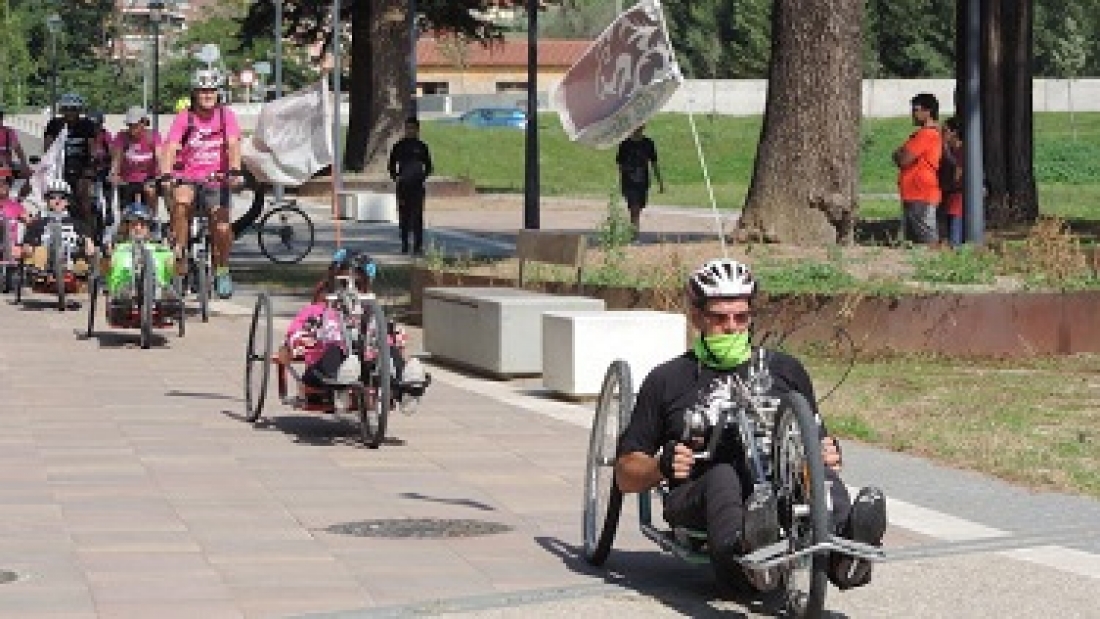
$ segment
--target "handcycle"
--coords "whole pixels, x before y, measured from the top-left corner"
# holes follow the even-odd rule
[[[338,418],[358,422],[362,441],[367,447],[378,448],[384,440],[389,415],[394,405],[392,387],[392,369],[386,316],[374,293],[364,294],[356,291],[353,277],[337,277],[338,291],[325,297],[327,307],[336,311],[342,341],[350,343],[350,355],[360,361],[359,380],[347,383],[327,380],[324,388],[315,388],[302,383],[304,359],[298,355],[288,359],[276,354],[270,298],[262,292],[257,299],[252,316],[245,358],[245,393],[246,421],[256,422],[262,414],[272,366],[276,367],[279,402],[298,410],[330,414]],[[289,377],[296,382],[301,396],[289,396]],[[331,401],[325,401],[325,395],[331,395]]]
[[[16,250],[21,240],[24,225],[20,220],[10,219],[0,215],[0,287],[5,294],[14,288],[16,278],[20,263],[16,256]]]
[[[167,328],[175,326],[179,337],[184,337],[186,310],[182,298],[182,277],[176,276],[174,283],[176,298],[172,299],[158,298],[153,249],[143,240],[131,241],[133,286],[134,294],[130,299],[105,298],[105,315],[108,326],[116,328],[140,329],[140,345],[142,349],[150,349],[153,328]],[[97,306],[97,301],[100,296],[100,268],[98,259],[95,264],[89,287],[89,309],[86,336],[91,338],[94,332]]]
[[[68,296],[79,292],[85,288],[90,278],[94,263],[98,260],[95,255],[87,256],[84,267],[80,269],[73,259],[73,245],[77,239],[75,231],[70,227],[64,226],[58,217],[44,213],[43,217],[49,218],[44,236],[46,261],[44,265],[36,265],[33,256],[23,256],[16,272],[15,285],[16,304],[22,302],[24,286],[32,291],[41,294],[56,294],[58,299],[58,311],[65,311],[68,306]]]
[[[827,588],[828,552],[839,552],[871,561],[885,558],[880,548],[836,537],[830,530],[828,501],[819,427],[811,406],[801,394],[793,392],[777,397],[770,395],[771,381],[762,352],[755,350],[748,381],[730,376],[726,397],[717,399],[706,413],[697,411],[686,414],[684,442],[694,446],[696,461],[711,461],[724,434],[731,431],[741,442],[745,468],[753,477],[751,502],[774,496],[781,539],[737,559],[742,569],[778,575],[786,617],[821,617]],[[584,487],[583,556],[592,565],[602,565],[610,554],[625,497],[614,480],[617,441],[627,426],[633,407],[634,389],[629,365],[621,359],[611,363],[604,377],[591,430]],[[644,536],[664,550],[691,563],[708,564],[706,531],[677,526],[662,528],[653,523],[653,494],[665,499],[670,488],[664,482],[655,489],[638,493],[639,526]]]

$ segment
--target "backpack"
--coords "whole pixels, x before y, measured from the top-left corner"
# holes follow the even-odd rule
[[[949,146],[944,142],[942,149],[940,164],[937,174],[938,183],[943,194],[949,194],[961,192],[962,188],[956,177],[959,165]]]

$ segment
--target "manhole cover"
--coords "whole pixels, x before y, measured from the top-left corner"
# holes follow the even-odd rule
[[[437,538],[470,537],[495,534],[511,531],[512,527],[504,524],[470,519],[425,519],[390,519],[370,520],[338,524],[327,527],[326,532],[363,537],[396,538]]]
[[[0,570],[0,584],[5,584],[13,582],[19,579],[19,574],[13,571],[7,570]]]

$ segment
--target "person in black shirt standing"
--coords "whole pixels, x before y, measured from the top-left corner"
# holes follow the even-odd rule
[[[428,146],[419,139],[419,120],[411,116],[405,122],[405,136],[394,144],[389,156],[388,171],[390,176],[396,183],[396,195],[398,206],[400,233],[403,253],[409,253],[409,233],[413,236],[413,252],[418,255],[423,254],[423,218],[425,194],[425,182],[428,176],[432,174],[433,168]]]
[[[649,167],[652,166],[653,176],[657,180],[660,192],[664,193],[664,185],[658,164],[656,147],[652,139],[643,134],[645,126],[641,125],[625,140],[619,145],[616,160],[620,172],[621,190],[627,206],[636,239],[640,228],[640,215],[647,203],[650,181]]]
[[[808,400],[818,421],[835,533],[843,538],[879,546],[886,527],[885,497],[879,488],[863,488],[852,502],[839,474],[841,459],[839,442],[827,432],[818,413],[812,381],[801,361],[787,354],[751,346],[752,302],[757,285],[748,266],[726,258],[709,261],[689,276],[686,288],[690,320],[699,333],[691,350],[653,369],[642,382],[630,420],[618,443],[614,480],[623,493],[640,492],[663,483],[670,487],[663,514],[669,524],[707,530],[707,548],[720,583],[741,594],[773,589],[779,582],[760,573],[745,574],[736,559],[778,540],[779,526],[774,494],[765,504],[750,500],[753,490],[738,437],[722,435],[713,459],[695,463],[692,447],[685,443],[686,414],[706,416],[713,423],[714,404],[728,395],[727,383],[733,375],[748,381],[750,365],[767,367],[773,396],[796,391]],[[828,578],[842,590],[867,584],[871,577],[871,562],[834,552],[829,559]]]
[[[91,200],[93,179],[96,171],[93,163],[93,142],[98,131],[94,122],[82,115],[85,105],[83,98],[76,93],[67,93],[59,99],[60,116],[50,119],[45,130],[43,151],[47,152],[64,127],[68,128],[65,141],[63,178],[74,191],[75,200],[70,209],[74,218],[82,220],[94,228],[97,240],[102,229],[102,222],[97,209],[93,209]]]

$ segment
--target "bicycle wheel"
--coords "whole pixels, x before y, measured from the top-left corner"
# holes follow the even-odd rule
[[[139,279],[141,288],[140,301],[140,331],[141,349],[147,349],[151,347],[152,334],[153,308],[155,301],[155,268],[151,249],[141,245],[142,257],[139,274]]]
[[[209,257],[209,246],[207,241],[204,254],[198,257],[194,264],[197,292],[197,299],[199,304],[201,320],[206,324],[209,320],[209,308],[211,285],[211,275]]]
[[[777,418],[773,444],[777,493],[780,525],[792,552],[826,541],[829,536],[829,518],[827,508],[824,465],[818,425],[811,407],[804,397],[795,391],[784,396]],[[790,564],[785,579],[786,590],[784,604],[789,617],[818,617],[822,615],[827,587],[827,553],[816,553],[799,558]]]
[[[378,448],[383,442],[391,405],[391,363],[386,318],[380,305],[375,301],[371,301],[361,320],[359,335],[361,342],[359,350],[362,359],[367,357],[366,351],[373,350],[375,354],[372,366],[363,370],[363,388],[358,398],[361,432],[364,445],[370,448]]]
[[[97,307],[97,303],[100,292],[99,286],[100,286],[99,278],[98,257],[93,262],[93,267],[89,279],[89,307],[86,333],[86,337],[91,338],[94,332],[95,318]]]
[[[52,223],[49,226],[50,234],[49,249],[48,253],[51,264],[51,273],[54,278],[58,297],[58,311],[65,311],[67,303],[65,285],[65,251],[61,228],[60,224]]]
[[[178,275],[173,278],[173,287],[176,293],[178,308],[176,319],[177,319],[177,333],[180,338],[184,337],[186,330],[186,305],[184,301],[185,295],[185,283],[183,277]]]
[[[16,304],[20,304],[22,300],[22,292],[26,276],[26,268],[25,264],[21,263],[16,271],[15,286],[15,300]]]
[[[315,240],[313,223],[304,211],[295,206],[283,205],[270,211],[261,219],[257,229],[258,243],[261,252],[271,261],[278,264],[292,264],[300,262],[312,249]]]
[[[613,362],[608,368],[601,388],[591,431],[586,466],[584,497],[583,526],[584,557],[591,565],[602,565],[610,552],[616,533],[624,496],[614,481],[614,465],[618,439],[625,428],[633,405],[633,386],[629,365],[622,359]]]
[[[261,293],[257,298],[252,316],[245,361],[245,387],[246,421],[255,422],[261,415],[265,399],[272,361],[273,333],[273,323],[271,301],[265,293]]]

